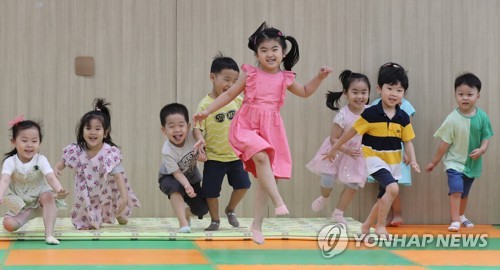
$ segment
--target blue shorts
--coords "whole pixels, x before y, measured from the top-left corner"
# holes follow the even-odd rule
[[[201,187],[199,182],[197,183],[190,183],[197,195],[196,197],[192,198],[187,195],[183,186],[175,179],[173,175],[163,175],[158,179],[159,183],[159,187],[162,192],[167,195],[169,199],[171,194],[175,192],[180,193],[183,197],[185,202],[190,208],[191,213],[197,216],[201,219],[204,215],[208,213],[208,206],[205,198],[200,196]]]
[[[474,182],[475,178],[470,178],[465,175],[464,174],[452,169],[451,169],[446,170],[446,171],[448,178],[449,193],[447,194],[449,195],[453,193],[462,193],[461,198],[467,198],[473,182]]]
[[[371,175],[379,184],[379,192],[377,196],[377,198],[381,198],[385,194],[386,188],[389,184],[396,183],[398,182],[393,176],[387,169],[381,169],[377,171],[371,174]]]
[[[227,175],[228,183],[234,190],[239,189],[249,189],[251,185],[248,173],[244,170],[242,161],[240,160],[233,161],[227,162],[223,162],[217,161],[209,160],[204,163],[203,178],[203,183],[201,189],[203,197],[208,198],[218,198],[222,187],[222,183],[225,175]]]

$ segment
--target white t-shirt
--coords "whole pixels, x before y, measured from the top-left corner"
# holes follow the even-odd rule
[[[44,176],[48,174],[54,172],[50,164],[45,156],[39,154],[35,154],[35,156],[27,163],[23,163],[19,158],[17,154],[10,157],[5,160],[2,170],[2,174],[12,175],[12,174],[16,168],[19,173],[21,173],[25,175],[32,170],[33,166],[38,166],[38,169],[42,172]]]

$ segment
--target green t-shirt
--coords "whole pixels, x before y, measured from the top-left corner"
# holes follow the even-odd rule
[[[449,144],[450,147],[444,157],[443,161],[446,169],[452,169],[462,173],[471,178],[476,178],[480,177],[482,170],[482,156],[475,160],[471,159],[469,155],[473,150],[479,148],[482,142],[493,136],[493,132],[489,118],[485,112],[477,107],[475,116],[465,116],[456,109],[450,113],[437,131],[434,136]]]

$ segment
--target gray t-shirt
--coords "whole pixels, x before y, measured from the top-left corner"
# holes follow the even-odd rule
[[[192,129],[188,135],[184,144],[182,147],[178,147],[173,144],[168,140],[166,140],[163,146],[162,151],[163,160],[162,165],[159,172],[159,178],[163,175],[171,175],[178,169],[184,174],[191,184],[197,183],[201,181],[201,175],[197,167],[197,153],[195,156],[194,150],[194,146],[196,142]]]

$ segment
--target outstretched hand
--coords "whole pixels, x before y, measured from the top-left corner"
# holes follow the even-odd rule
[[[318,77],[321,79],[325,79],[332,71],[333,73],[333,68],[328,66],[323,66],[322,68],[321,66],[319,73],[318,72]]]
[[[417,162],[416,161],[412,161],[411,160],[410,165],[415,172],[420,173],[420,171],[421,173],[420,168]]]
[[[53,198],[58,199],[65,199],[69,193],[69,192],[63,189],[60,190],[52,195]]]
[[[201,122],[209,116],[208,112],[204,110],[204,111],[199,112],[194,115],[193,118],[193,123],[195,128],[199,126],[201,126]]]

